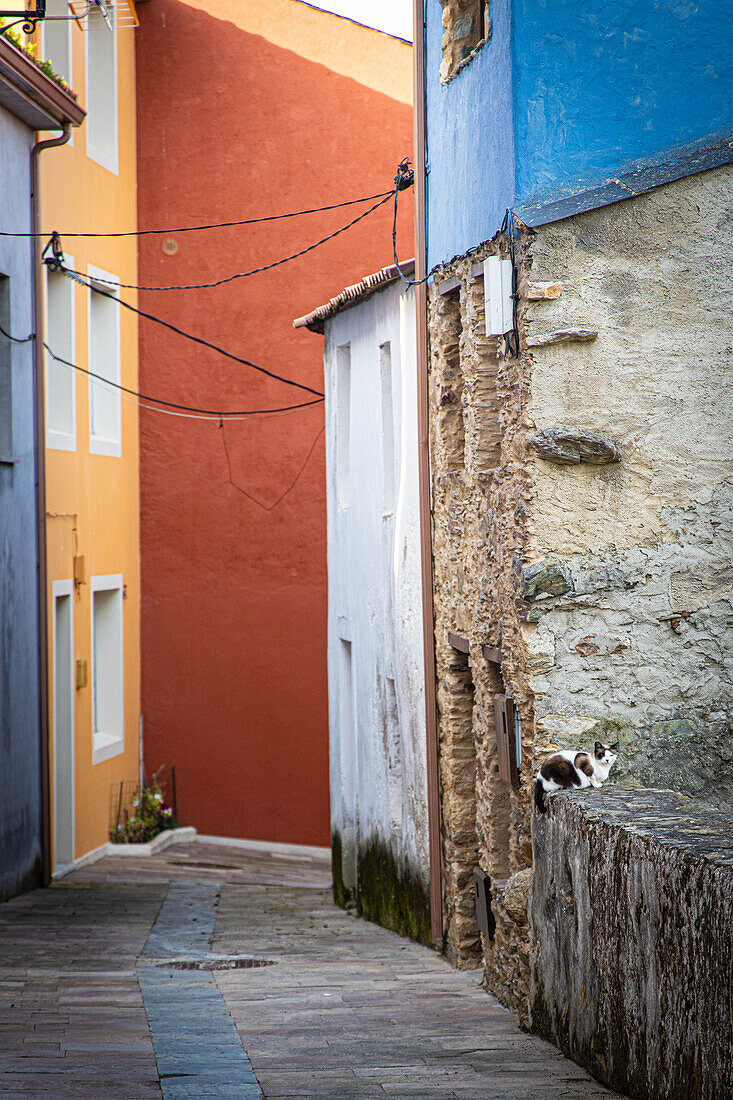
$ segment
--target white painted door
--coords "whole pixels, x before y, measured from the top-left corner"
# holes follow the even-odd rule
[[[53,673],[54,785],[54,862],[56,870],[74,861],[74,723],[73,719],[74,691],[73,634],[73,581],[54,582],[53,619],[54,659]]]

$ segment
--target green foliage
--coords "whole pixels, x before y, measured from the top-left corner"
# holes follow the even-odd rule
[[[358,907],[359,915],[416,941],[430,946],[432,942],[431,931],[429,895],[424,884],[412,870],[398,863],[390,849],[381,840],[374,838],[360,849],[358,872]]]
[[[51,63],[48,59],[38,57],[36,43],[26,43],[24,38],[13,30],[8,30],[3,33],[4,38],[10,41],[42,71],[69,95],[76,100],[77,96],[64,78],[55,72]],[[0,19],[0,29],[8,20]]]
[[[115,843],[148,843],[163,831],[177,827],[172,808],[167,805],[156,772],[150,785],[139,787],[135,790],[132,801],[133,812],[131,816],[125,809],[125,822],[118,824],[117,829],[110,832],[110,839]]]

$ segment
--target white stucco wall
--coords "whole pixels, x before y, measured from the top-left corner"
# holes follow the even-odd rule
[[[326,326],[325,364],[329,606],[328,643],[332,830],[342,839],[344,887],[354,890],[358,852],[377,842],[387,846],[399,866],[428,884],[426,755],[417,451],[417,398],[414,291],[397,281],[333,318]],[[394,473],[393,502],[385,498],[385,470],[392,461]],[[385,345],[389,345],[391,391],[383,393]],[[391,402],[393,429],[391,443],[388,422]],[[348,452],[348,500],[344,466]]]

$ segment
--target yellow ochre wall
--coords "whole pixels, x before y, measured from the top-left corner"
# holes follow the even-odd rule
[[[73,659],[87,661],[88,685],[74,692],[74,743],[75,859],[107,842],[111,785],[137,779],[139,752],[140,674],[139,641],[140,611],[138,415],[134,402],[121,401],[121,458],[89,453],[89,384],[86,376],[76,373],[76,449],[73,453],[46,447],[49,658],[49,688],[52,834],[54,819],[54,719],[53,582],[73,579],[73,555],[84,556],[85,582],[75,586],[73,598]],[[42,230],[59,230],[65,253],[74,258],[72,267],[86,275],[89,264],[119,278],[121,283],[137,284],[137,238],[64,238],[64,232],[109,232],[136,228],[135,43],[136,30],[129,26],[117,29],[118,172],[114,174],[87,156],[86,122],[73,132],[73,144],[43,152],[40,159]],[[123,575],[124,752],[98,764],[92,764],[92,700],[91,577],[112,574]],[[135,390],[138,382],[137,320],[134,314],[120,309],[121,384]],[[75,326],[75,362],[83,368],[89,366],[88,289],[74,286]],[[73,60],[71,83],[82,105],[86,107],[86,33],[72,24]],[[135,291],[123,290],[120,297],[137,305]]]

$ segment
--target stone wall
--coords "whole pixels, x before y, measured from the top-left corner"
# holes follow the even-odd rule
[[[600,798],[578,793],[552,799],[548,813],[535,821],[531,923],[534,936],[531,996],[531,1025],[606,1084],[641,1100],[719,1100],[733,1093],[733,815],[713,811],[681,795],[659,790],[627,791],[619,789]]]
[[[621,741],[621,753],[610,784],[671,787],[720,805],[731,802],[733,754],[729,717],[733,687],[729,638],[733,612],[730,456],[733,451],[727,310],[733,254],[729,232],[731,168],[721,168],[532,232],[521,227],[516,245],[519,357],[509,354],[504,340],[485,336],[481,259],[509,247],[502,235],[439,272],[429,298],[434,564],[446,951],[459,966],[474,966],[483,957],[488,988],[527,1018],[530,941],[525,901],[532,867],[530,789],[539,762],[556,747],[585,747],[596,739]],[[500,778],[493,708],[496,693],[511,695],[520,720],[521,762],[517,787]],[[493,939],[479,940],[472,897],[471,863],[474,858],[492,880]],[[501,651],[501,667],[485,659],[486,646]],[[456,649],[455,636],[468,644],[468,654]]]
[[[473,52],[484,43],[491,33],[491,26],[489,18],[489,4],[484,0],[439,0],[443,9],[442,18],[443,33],[441,44],[442,59],[440,69],[440,80],[444,83],[451,79],[470,58]]]
[[[618,736],[623,747],[613,779],[642,786],[666,786],[733,802],[733,740],[729,737],[733,681],[732,621],[733,559],[733,403],[729,309],[733,255],[731,228],[733,170],[728,166],[680,181],[643,196],[539,229],[532,243],[532,279],[554,279],[562,284],[561,297],[532,303],[530,341],[575,328],[598,334],[593,340],[540,343],[533,350],[530,416],[535,427],[530,439],[532,494],[527,558],[535,564],[523,580],[529,621],[525,637],[536,669],[531,681],[538,726],[538,749]],[[531,444],[547,428],[594,435],[612,445],[620,459],[602,465],[556,463]]]
[[[431,352],[430,389],[432,416],[431,451],[433,482],[435,611],[442,802],[445,950],[457,966],[473,967],[485,962],[488,986],[504,1001],[524,1013],[528,989],[526,905],[520,899],[532,861],[528,809],[534,738],[532,702],[523,665],[523,626],[516,605],[516,564],[523,554],[528,493],[524,438],[530,359],[506,357],[496,338],[485,336],[483,279],[473,271],[477,258],[499,247],[497,242],[450,267],[430,295]],[[523,760],[519,788],[512,788],[499,777],[494,721],[494,695],[511,694],[520,715]],[[492,879],[492,910],[497,921],[494,939],[481,939],[476,923],[472,871],[479,864]],[[484,658],[482,645],[502,650],[502,668]],[[456,635],[468,643],[469,653],[458,652],[448,635]]]

